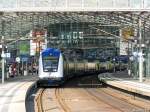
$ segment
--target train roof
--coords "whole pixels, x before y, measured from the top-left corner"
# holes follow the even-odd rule
[[[59,49],[53,48],[48,48],[42,51],[42,56],[52,56],[59,57],[61,52]]]

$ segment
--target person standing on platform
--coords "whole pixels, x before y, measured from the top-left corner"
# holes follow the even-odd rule
[[[9,75],[11,78],[12,74],[12,65],[10,65],[9,68],[8,72],[9,70]]]
[[[12,73],[13,77],[16,76],[16,68],[15,63],[12,67]]]

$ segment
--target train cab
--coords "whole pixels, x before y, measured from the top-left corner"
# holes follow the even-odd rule
[[[63,78],[63,60],[62,55],[60,51],[60,50],[52,48],[48,48],[42,52],[39,59],[39,82],[41,83],[48,84],[53,85],[51,84],[59,83]]]

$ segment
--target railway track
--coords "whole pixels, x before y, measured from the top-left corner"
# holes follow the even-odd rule
[[[60,88],[53,88],[39,89],[39,91],[38,91],[35,99],[36,105],[36,112],[78,112],[76,111],[85,112],[101,112],[99,111],[106,112],[149,112],[149,109],[148,111],[138,105],[136,105],[132,102],[133,103],[127,101],[129,100],[121,96],[117,93],[113,91],[109,88],[105,88],[98,84],[99,86],[99,88],[96,84],[96,87],[91,86],[87,87],[79,85],[80,81],[77,81],[77,83],[74,82],[75,80]],[[85,78],[86,80],[92,78],[88,77],[90,78]],[[77,84],[75,85],[70,85],[72,84]],[[83,82],[83,79],[79,79],[82,80]],[[88,81],[86,82],[85,80],[86,84]],[[93,82],[96,83],[96,81]],[[70,87],[68,86],[69,84],[70,86]]]
[[[139,100],[135,100],[135,96],[134,96],[127,94],[124,93],[120,91],[115,90],[111,88],[102,88],[104,89],[99,90],[101,89],[94,90],[98,92],[98,93],[102,93],[116,99],[120,100],[122,102],[127,102],[130,106],[135,107],[139,109],[141,109],[145,111],[149,111],[148,112],[150,111],[150,106],[149,105],[150,101],[139,98]]]
[[[55,93],[56,99],[57,99],[59,104],[63,110],[65,112],[71,112],[71,110],[66,103],[60,92],[60,89],[58,88],[55,89]]]
[[[112,91],[105,89],[91,89],[93,90],[89,89],[86,89],[87,93],[88,91],[89,96],[90,96],[96,101],[99,103],[99,102],[103,102],[108,105],[111,105],[109,106],[115,109],[120,111],[118,112],[133,112],[131,111],[140,112],[144,112],[147,110],[142,107],[129,102],[126,98],[126,100],[122,98],[118,97],[119,94],[115,94],[116,96],[113,95]]]
[[[103,100],[99,97],[97,96],[95,91],[93,92],[94,91],[89,91],[87,88],[86,90],[91,98],[98,103],[102,104],[101,103],[101,102],[106,103],[104,104],[108,105],[114,109],[119,110],[119,112],[125,112],[120,109],[121,108],[116,107],[109,103]]]
[[[39,89],[39,92],[38,90],[37,95],[34,102],[36,102],[36,112],[46,112],[47,110],[45,108],[44,104],[45,102],[43,97],[45,97],[45,93],[49,90],[47,89]],[[57,101],[59,105],[63,111],[64,112],[71,112],[71,110],[67,105],[65,102],[65,101],[60,92],[62,90],[60,88],[56,88],[54,89],[55,93],[55,96]]]
[[[46,112],[44,111],[43,102],[43,96],[45,89],[39,89],[38,94],[37,92],[37,97],[36,97],[34,102],[36,103],[36,108],[37,106],[36,111],[39,112]]]
[[[83,106],[88,105],[87,106],[94,102],[94,103],[98,107],[97,110],[108,110],[114,112],[150,112],[145,110],[144,109],[137,106],[124,101],[121,99],[112,97],[109,93],[103,92],[103,90],[99,90],[96,88],[81,88],[77,90],[72,90],[77,92],[73,94],[77,94],[76,97],[73,97],[71,100],[70,96],[67,95],[72,93],[69,92],[69,93],[66,92],[71,91],[67,88],[55,88],[53,89],[40,89],[38,92],[38,94],[35,101],[37,106],[36,112],[52,112],[52,110],[56,110],[56,108],[58,112],[75,112],[76,110],[74,104],[75,102],[77,106],[78,102],[74,100],[76,100],[78,99],[81,104],[82,104],[83,101]],[[79,103],[78,110],[83,110],[80,112],[84,112],[83,108],[80,105],[80,103]],[[53,95],[49,93],[52,92],[53,94],[54,95],[50,98],[46,96],[51,95]],[[53,105],[55,102],[55,106],[51,107],[46,107],[51,104]],[[85,97],[77,95],[80,93],[85,96]],[[48,103],[48,100],[52,101]],[[79,98],[77,97],[81,97],[82,98]],[[91,108],[93,109],[96,107]],[[52,98],[53,96],[53,100]],[[92,107],[92,105],[90,106]],[[46,104],[47,103],[49,104]],[[85,105],[84,104],[85,102]]]

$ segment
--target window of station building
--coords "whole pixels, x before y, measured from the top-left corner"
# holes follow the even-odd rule
[[[78,37],[78,36],[77,32],[73,32],[73,39],[77,39]]]
[[[64,40],[65,39],[65,35],[63,34],[61,34],[61,39]]]
[[[79,32],[79,39],[83,39],[83,32]]]
[[[66,37],[68,41],[68,44],[70,44],[72,40],[70,39],[72,39],[70,34],[68,33],[67,32]]]
[[[56,37],[58,37],[58,32],[54,31],[56,32],[53,32],[53,36]]]

